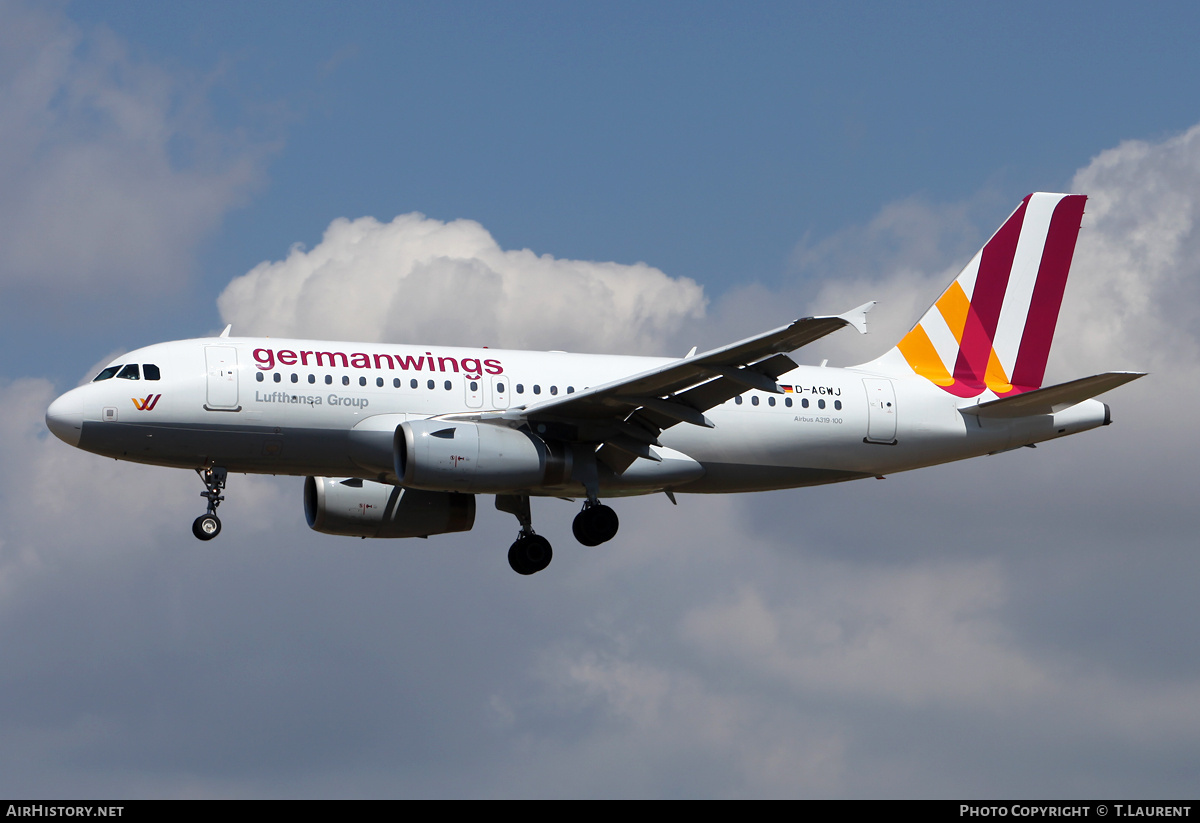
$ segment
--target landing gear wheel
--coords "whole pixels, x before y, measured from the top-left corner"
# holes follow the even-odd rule
[[[535,534],[520,536],[511,546],[508,553],[508,558],[511,568],[519,574],[530,575],[545,569],[551,561],[553,553],[549,541],[543,537]]]
[[[207,489],[200,494],[208,501],[207,513],[197,518],[193,523],[193,535],[204,542],[216,537],[221,532],[221,523],[216,514],[216,509],[225,498],[220,492],[226,487],[227,471],[222,467],[213,466],[203,469],[195,469]]]
[[[205,541],[213,539],[220,533],[221,527],[221,522],[215,515],[209,514],[198,517],[194,522],[192,528],[194,535],[199,539]]]
[[[602,504],[596,504],[584,508],[575,518],[572,526],[574,535],[581,544],[587,546],[597,546],[612,539],[617,533],[619,526],[619,519],[615,511],[611,508]]]

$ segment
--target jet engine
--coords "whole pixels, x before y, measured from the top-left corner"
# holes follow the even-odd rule
[[[560,486],[570,481],[572,463],[570,450],[555,442],[547,442],[526,431],[493,424],[431,419],[406,422],[397,427],[393,442],[396,475],[403,486],[434,491],[457,491],[477,493],[505,493],[525,489]]]
[[[430,535],[471,530],[475,516],[475,500],[474,495],[409,489],[356,478],[309,477],[305,478],[304,505],[307,522],[312,529],[327,534],[379,538],[425,537]]]

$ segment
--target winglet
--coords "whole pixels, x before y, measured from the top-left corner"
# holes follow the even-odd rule
[[[877,301],[871,301],[838,316],[848,324],[854,327],[860,334],[868,334],[866,314],[875,306]]]

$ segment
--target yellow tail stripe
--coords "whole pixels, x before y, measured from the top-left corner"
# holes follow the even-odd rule
[[[959,282],[956,279],[935,304],[958,343],[961,344],[970,306],[970,302]]]
[[[924,329],[918,323],[900,342],[897,347],[910,366],[918,374],[941,386],[953,385],[954,380],[943,363]]]
[[[998,394],[1009,392],[1013,388],[1000,362],[996,352],[993,347],[990,352],[985,374],[984,381],[988,389]]]

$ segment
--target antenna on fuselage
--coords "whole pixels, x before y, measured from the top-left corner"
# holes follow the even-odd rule
[[[230,333],[232,328],[232,324],[228,324],[220,334],[219,337],[222,338],[227,338]]]

